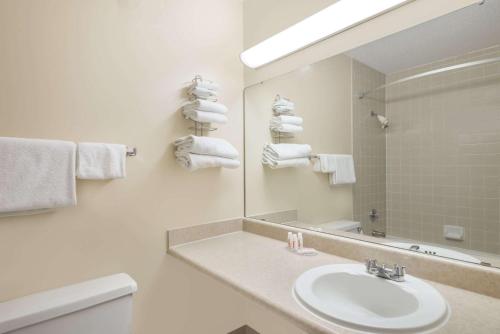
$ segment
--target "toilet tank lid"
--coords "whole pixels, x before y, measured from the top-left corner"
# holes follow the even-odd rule
[[[121,297],[127,295],[132,294],[137,291],[137,283],[128,275],[123,273],[113,275],[87,281],[80,283],[38,293],[12,300],[0,303],[0,333],[4,333],[31,325],[86,308]]]

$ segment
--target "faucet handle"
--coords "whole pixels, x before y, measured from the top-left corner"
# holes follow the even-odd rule
[[[366,262],[366,266],[367,272],[371,272],[375,269],[376,269],[378,265],[376,259],[367,259]]]
[[[404,277],[406,273],[406,267],[404,266],[400,266],[396,264],[395,263],[393,272],[395,276],[400,277]]]

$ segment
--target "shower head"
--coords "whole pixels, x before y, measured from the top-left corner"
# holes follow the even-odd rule
[[[372,117],[376,117],[380,124],[382,129],[385,129],[389,127],[389,123],[390,123],[388,119],[384,116],[378,114],[373,111],[371,111],[371,115]]]

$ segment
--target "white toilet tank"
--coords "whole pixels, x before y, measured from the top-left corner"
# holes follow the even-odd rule
[[[31,295],[5,302],[0,303],[0,333],[19,334],[127,334],[131,333],[132,297],[133,293],[137,291],[137,283],[127,274],[121,273]]]

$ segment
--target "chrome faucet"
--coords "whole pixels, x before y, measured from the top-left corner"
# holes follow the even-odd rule
[[[382,278],[392,280],[397,282],[401,282],[406,281],[404,277],[406,272],[406,267],[395,264],[392,269],[387,267],[383,264],[379,265],[375,259],[370,259],[366,261],[366,269],[369,274],[375,275]]]

